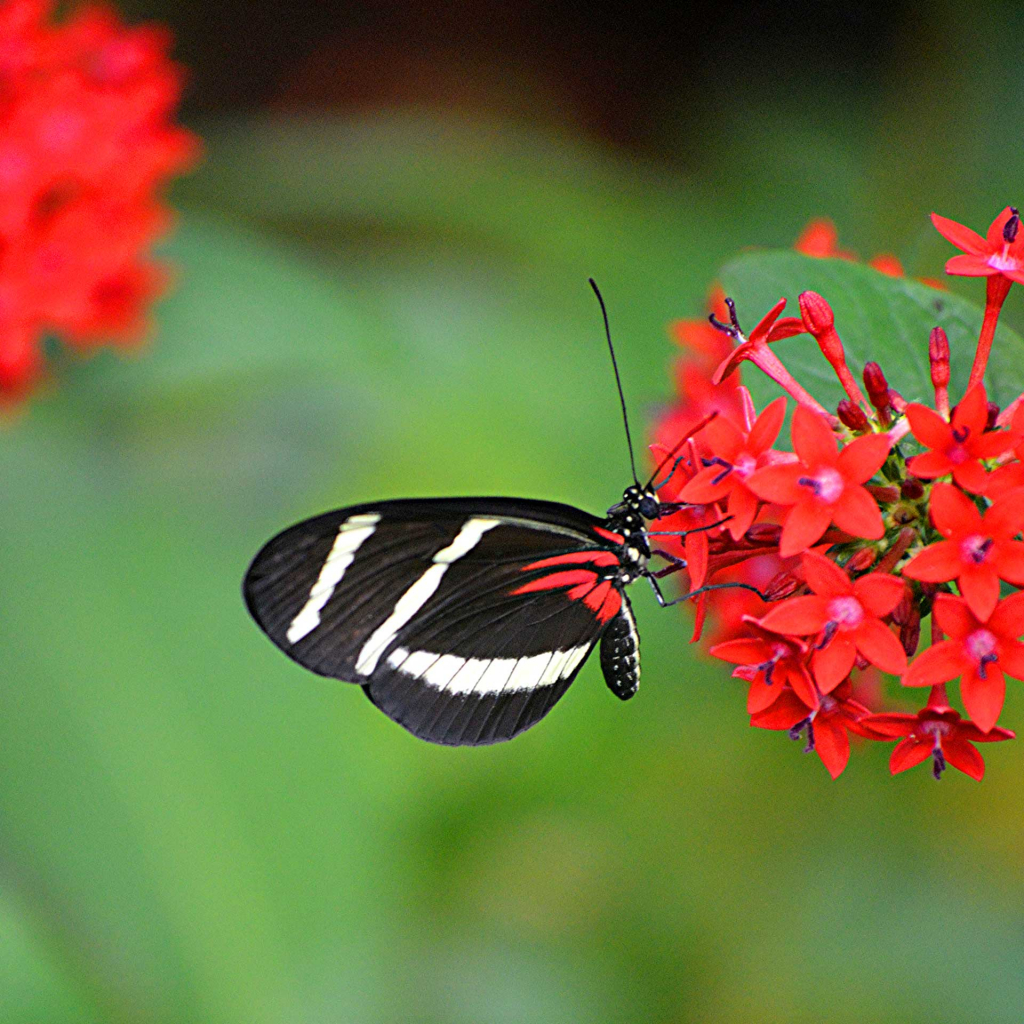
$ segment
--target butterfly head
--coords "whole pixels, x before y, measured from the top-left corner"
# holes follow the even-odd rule
[[[635,519],[640,516],[645,520],[652,520],[658,518],[660,513],[660,504],[654,490],[650,487],[642,488],[635,485],[631,485],[625,489],[621,502],[609,510],[609,514],[629,514]]]

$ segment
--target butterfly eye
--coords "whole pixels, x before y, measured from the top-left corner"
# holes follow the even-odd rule
[[[649,496],[644,496],[639,503],[639,511],[644,518],[650,520],[658,518],[659,510],[659,503],[656,498]]]

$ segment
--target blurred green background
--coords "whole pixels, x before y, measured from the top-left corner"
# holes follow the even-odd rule
[[[932,208],[982,230],[1003,205],[1023,198],[1021,7],[1007,3],[791,5],[784,14],[755,3],[682,12],[668,5],[632,5],[613,14],[572,4],[333,4],[132,0],[125,15],[170,23],[193,78],[185,119],[206,138],[206,163],[174,193],[181,223],[165,251],[178,273],[151,345],[134,357],[60,362],[57,383],[0,435],[0,642],[6,683],[0,715],[0,1021],[249,1024],[364,1022],[1016,1022],[1024,1018],[1024,824],[1019,743],[984,748],[990,774],[980,786],[952,771],[936,786],[925,768],[889,779],[886,744],[858,751],[838,784],[782,735],[748,728],[742,685],[688,649],[689,620],[635,593],[645,652],[642,693],[625,707],[607,692],[595,662],[544,724],[507,746],[451,750],[424,745],[384,718],[354,689],[306,674],[273,649],[247,617],[238,590],[247,561],[268,535],[306,514],[357,501],[408,495],[510,493],[605,509],[628,479],[625,447],[589,274],[606,293],[636,431],[671,397],[668,321],[697,314],[718,267],[746,245],[788,246],[810,216],[831,215],[852,249],[896,252],[911,273],[935,275],[952,251],[927,225]],[[1013,685],[1005,721],[1024,727],[1024,701]],[[1024,327],[1022,297],[1011,294],[1006,316]]]

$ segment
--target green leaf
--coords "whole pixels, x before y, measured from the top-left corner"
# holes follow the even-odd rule
[[[983,316],[983,308],[965,299],[906,278],[891,278],[867,266],[840,259],[816,259],[789,251],[770,251],[743,255],[726,266],[721,275],[726,292],[735,299],[743,327],[749,331],[781,296],[790,300],[789,313],[800,315],[795,303],[801,291],[818,291],[831,304],[850,368],[857,377],[868,360],[880,363],[890,383],[905,399],[933,403],[928,358],[928,334],[933,327],[942,326],[948,334],[952,358],[950,392],[953,403],[961,396],[966,385]],[[814,340],[806,333],[776,344],[773,348],[787,367],[826,407],[832,409],[845,394]],[[990,398],[1004,407],[1024,390],[1024,339],[1010,328],[998,328],[986,380]],[[776,396],[778,388],[762,373],[748,368],[743,375],[758,405]]]

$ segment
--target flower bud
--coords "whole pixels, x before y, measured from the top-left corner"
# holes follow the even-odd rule
[[[867,362],[864,368],[863,378],[869,399],[872,405],[881,412],[887,409],[889,405],[889,392],[887,380],[880,366],[875,362]]]
[[[877,556],[875,550],[869,547],[865,547],[859,549],[850,556],[845,565],[847,572],[852,574],[855,573],[863,572],[873,565]]]
[[[776,545],[780,542],[782,528],[779,524],[765,523],[755,523],[747,530],[746,539],[754,543],[769,545]]]
[[[988,402],[987,405],[987,415],[986,430],[992,430],[995,428],[1000,412],[1000,408],[996,403]]]
[[[802,319],[808,331],[816,337],[834,329],[834,314],[828,302],[818,293],[811,291],[806,291],[800,294],[798,301]]]
[[[798,579],[791,571],[781,571],[766,586],[764,592],[766,600],[770,602],[781,600],[789,597],[796,593],[804,585],[802,580]]]
[[[843,399],[838,403],[837,413],[841,422],[855,432],[860,433],[867,431],[870,425],[867,416],[861,408],[848,399]]]
[[[908,657],[913,656],[916,652],[918,648],[920,636],[920,617],[919,612],[915,609],[911,619],[902,625],[901,624],[899,638],[904,650]]]
[[[924,494],[924,485],[917,477],[909,477],[901,484],[900,493],[903,498],[909,500],[919,500]]]
[[[916,606],[909,588],[905,588],[902,596],[899,602],[893,610],[891,614],[892,620],[896,625],[903,625],[909,621]]]
[[[931,366],[931,377],[934,388],[947,387],[950,379],[950,350],[947,334],[942,328],[937,326],[930,331],[929,342],[929,358]]]
[[[873,497],[881,504],[891,504],[895,502],[899,499],[900,493],[899,488],[895,485],[869,485],[863,485]]]

